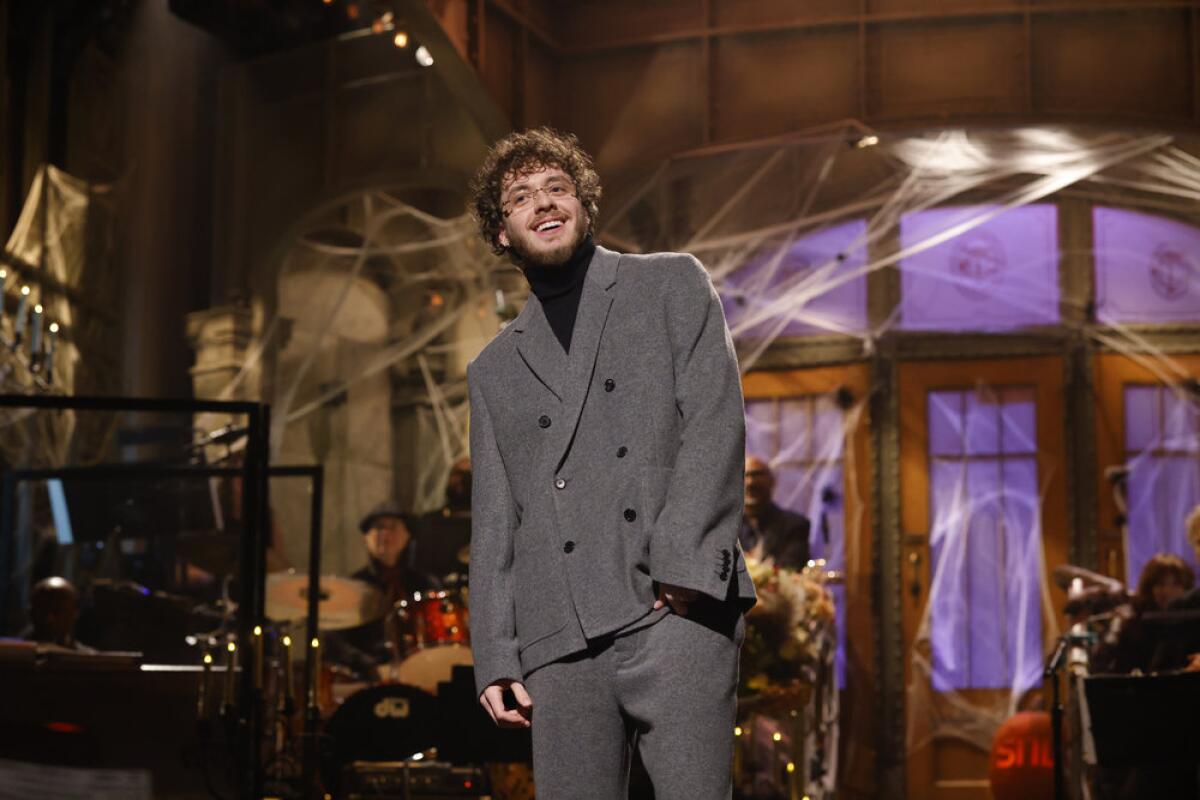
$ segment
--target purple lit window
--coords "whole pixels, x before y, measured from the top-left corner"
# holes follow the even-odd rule
[[[810,553],[812,558],[825,558],[828,570],[845,570],[844,463],[844,414],[829,393],[782,399],[746,401],[747,452],[771,464],[776,481],[773,501],[779,506],[803,515],[810,520]],[[831,588],[837,608],[838,643],[836,666],[839,686],[845,686],[845,586],[834,584]]]
[[[901,260],[902,290],[900,327],[909,330],[999,331],[1059,322],[1057,217],[1054,205],[1031,205],[1004,210],[992,205],[937,208],[903,215],[900,227],[901,248],[907,255]]]
[[[1128,531],[1126,558],[1128,586],[1135,587],[1143,565],[1157,553],[1172,553],[1181,557],[1195,569],[1200,567],[1186,538],[1185,521],[1190,511],[1200,503],[1200,425],[1195,399],[1177,389],[1158,385],[1129,385],[1124,388],[1125,461],[1129,469],[1127,481]]]
[[[720,292],[728,323],[735,337],[765,338],[834,333],[856,334],[866,330],[866,277],[863,271],[866,261],[864,242],[866,221],[856,220],[822,229],[798,239],[781,254],[778,246],[765,249],[720,282]]]
[[[973,688],[1011,688],[1022,690],[1038,683],[1042,653],[1041,589],[1042,561],[1036,446],[1036,411],[1032,389],[1020,387],[980,391],[935,391],[928,394],[928,423],[932,530],[930,534],[932,578],[927,622],[933,657],[932,682],[937,691]]]
[[[1110,323],[1135,322],[1200,322],[1200,228],[1173,220],[1121,209],[1098,207],[1093,210],[1096,305],[1097,320]]]

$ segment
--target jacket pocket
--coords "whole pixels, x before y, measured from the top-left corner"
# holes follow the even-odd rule
[[[565,622],[557,627],[553,627],[549,630],[537,634],[526,639],[518,636],[518,652],[523,652],[528,648],[550,637],[555,635],[564,629],[567,623]]]

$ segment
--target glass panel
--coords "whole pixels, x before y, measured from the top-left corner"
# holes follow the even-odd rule
[[[798,461],[812,459],[811,444],[812,426],[813,422],[812,413],[813,404],[811,399],[785,399],[780,401],[780,420],[779,425],[781,433],[777,458],[782,461]]]
[[[817,397],[814,406],[814,440],[813,457],[823,461],[837,460],[841,458],[845,439],[842,428],[843,422],[843,411],[837,406],[835,396],[830,393]]]
[[[860,333],[866,330],[866,252],[864,244],[866,221],[855,220],[813,232],[789,244],[782,242],[766,248],[722,281],[720,291],[728,323],[737,338],[839,333]]]
[[[964,393],[957,391],[938,391],[929,393],[928,406],[928,423],[929,451],[932,456],[949,455],[960,455],[963,451],[963,417]]]
[[[1195,254],[1200,253],[1200,229],[1178,221],[1121,209],[1098,207],[1093,210],[1097,320],[1110,323],[1133,322],[1179,322],[1200,320],[1200,261]]]
[[[746,425],[746,448],[748,454],[768,461],[776,450],[778,440],[777,407],[775,401],[750,401],[745,403]]]
[[[966,393],[966,455],[992,455],[1000,453],[999,411],[1000,407],[999,399],[989,388]]]
[[[1197,443],[1197,398],[1189,395],[1179,389],[1162,389],[1160,393],[1163,419],[1162,446],[1165,450],[1195,452],[1200,449]]]
[[[1127,451],[1137,452],[1151,445],[1157,440],[1160,424],[1159,388],[1151,386],[1141,386],[1127,385],[1124,389],[1125,446]]]
[[[1021,387],[1005,390],[1003,394],[1005,401],[1001,409],[1002,425],[1002,451],[1009,455],[1036,452],[1036,422],[1034,389]]]
[[[901,220],[901,247],[907,255],[900,263],[902,286],[900,328],[912,330],[1013,330],[1024,326],[1056,323],[1059,318],[1059,303],[1056,207],[1052,205],[1031,205],[1005,210],[998,206],[981,205],[932,209],[905,214]]]

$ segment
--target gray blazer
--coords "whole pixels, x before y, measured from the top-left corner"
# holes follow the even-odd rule
[[[538,667],[586,648],[588,639],[625,628],[646,615],[655,600],[653,582],[689,587],[720,601],[738,599],[746,609],[756,598],[738,544],[743,498],[744,410],[736,356],[719,300],[706,271],[694,257],[681,254],[624,255],[597,246],[583,289],[569,356],[554,335],[535,296],[530,297],[523,312],[489,344],[468,369],[471,407],[470,443],[473,466],[473,518],[470,575],[471,636],[478,692],[498,679],[519,680]]]

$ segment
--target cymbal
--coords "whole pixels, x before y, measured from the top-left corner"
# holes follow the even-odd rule
[[[384,597],[379,590],[362,581],[330,575],[320,577],[320,594],[318,604],[318,627],[322,630],[336,630],[355,627],[378,619],[386,610]],[[289,571],[268,574],[266,586],[266,617],[276,621],[299,621],[306,618],[308,610],[308,576]]]

